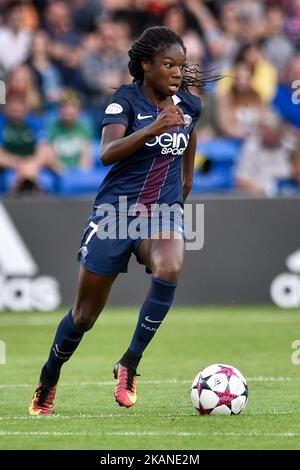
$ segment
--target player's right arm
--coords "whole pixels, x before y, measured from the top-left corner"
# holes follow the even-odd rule
[[[112,124],[106,124],[103,129],[102,133],[101,148],[101,161],[106,166],[122,160],[128,157],[140,148],[150,139],[161,134],[174,127],[179,126],[185,126],[182,110],[176,106],[172,106],[165,109],[154,122],[125,137],[126,126],[120,123]]]

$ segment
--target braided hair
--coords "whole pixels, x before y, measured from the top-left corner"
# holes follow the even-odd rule
[[[179,44],[186,54],[186,48],[181,37],[176,33],[170,29],[164,26],[156,26],[146,29],[140,37],[133,43],[131,48],[128,52],[129,58],[130,58],[128,66],[130,74],[133,76],[133,81],[139,81],[143,82],[144,78],[144,71],[142,67],[142,61],[145,60],[152,62],[156,54],[175,44]],[[224,77],[223,76],[215,74],[213,69],[202,71],[199,64],[187,64],[185,67],[184,73],[180,87],[180,90],[185,91],[189,91],[189,87],[195,87],[199,88],[204,86],[209,83],[216,81]]]

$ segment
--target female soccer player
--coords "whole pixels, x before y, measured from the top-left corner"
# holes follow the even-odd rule
[[[192,186],[196,140],[194,126],[200,114],[200,99],[187,91],[189,86],[203,86],[203,79],[198,68],[186,66],[186,50],[181,38],[167,27],[153,27],[146,30],[129,51],[129,69],[134,82],[120,87],[112,97],[106,109],[103,124],[101,151],[101,159],[104,165],[113,165],[100,187],[90,216],[87,222],[78,256],[80,262],[79,285],[74,305],[59,324],[48,359],[41,372],[40,381],[29,408],[30,415],[51,415],[54,411],[54,399],[61,368],[77,348],[85,332],[90,330],[104,307],[114,280],[120,272],[126,272],[129,259],[133,252],[152,275],[151,287],[141,308],[137,325],[128,349],[115,366],[113,372],[116,379],[115,397],[120,406],[131,407],[136,403],[136,371],[142,355],[170,308],[173,300],[184,257],[184,237],[182,231],[183,204]],[[158,224],[150,224],[155,208],[161,205],[174,208],[167,230],[159,218]],[[120,237],[120,231],[132,225],[137,219],[146,221],[146,231],[139,236],[132,236],[129,229],[127,237]],[[106,232],[116,233],[111,227],[118,229],[118,236],[104,237],[100,227],[103,221],[112,223]],[[107,207],[112,208],[107,219]],[[121,196],[123,207],[119,206]]]

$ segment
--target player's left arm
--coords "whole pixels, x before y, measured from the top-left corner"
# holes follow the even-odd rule
[[[188,145],[183,155],[183,197],[185,201],[191,190],[193,182],[194,170],[194,165],[197,141],[195,128],[191,133]]]

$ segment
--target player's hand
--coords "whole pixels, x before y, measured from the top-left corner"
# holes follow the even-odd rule
[[[154,123],[150,124],[147,129],[151,132],[151,135],[156,136],[160,135],[165,132],[173,128],[178,126],[185,127],[184,114],[182,110],[177,106],[171,106],[162,111]]]

